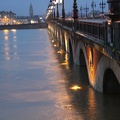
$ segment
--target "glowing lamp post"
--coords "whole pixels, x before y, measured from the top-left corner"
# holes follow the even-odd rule
[[[64,4],[64,0],[62,0],[62,18],[65,18],[65,13]]]
[[[78,19],[78,12],[76,0],[74,0],[73,7],[73,17],[74,21],[76,19]]]
[[[86,6],[84,9],[86,13],[86,17],[87,19],[87,14],[89,10],[88,6],[87,8],[87,3]]]
[[[104,2],[103,1],[103,0],[102,1],[101,3],[100,1],[100,5],[99,3],[101,10],[102,8],[102,16],[104,13],[104,8],[106,7],[106,3]]]
[[[82,17],[82,13],[83,9],[81,5],[80,9],[81,15],[81,19]]]
[[[56,10],[57,14],[57,18],[59,18],[59,14],[58,3],[57,4],[57,12]]]
[[[93,10],[93,19],[95,15],[94,16],[96,4],[94,1],[95,0],[93,0],[91,4],[91,6]]]
[[[53,4],[53,16],[55,19],[55,4]]]
[[[53,9],[52,2],[52,1],[50,0],[50,3],[46,12],[46,19],[52,18],[51,17]]]
[[[59,0],[52,0],[52,3],[54,4],[54,8],[56,4],[57,7],[56,12],[56,17],[59,18],[59,10],[58,6],[59,4]],[[55,9],[53,10],[55,11]],[[55,14],[55,12],[53,13]]]

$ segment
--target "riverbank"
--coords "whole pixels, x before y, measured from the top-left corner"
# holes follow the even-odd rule
[[[47,28],[47,24],[45,23],[36,23],[34,24],[26,24],[12,25],[0,25],[0,30],[2,30],[9,29],[7,30],[14,29],[38,29],[42,28],[43,29]]]

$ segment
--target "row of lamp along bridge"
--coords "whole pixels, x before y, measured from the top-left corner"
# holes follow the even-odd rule
[[[46,19],[52,16],[53,17],[59,18],[59,5],[63,4],[62,5],[62,18],[65,18],[65,13],[64,0],[50,0],[50,2],[48,6],[48,8],[46,12]],[[76,0],[74,0],[73,5],[73,16],[71,16],[75,19],[78,19],[78,11],[77,4]],[[82,14],[84,10],[86,14],[86,19],[88,15],[87,15],[89,10],[88,5],[87,7],[87,3],[85,8],[84,9],[81,5],[80,8],[81,17],[82,19]],[[91,2],[92,13],[93,19],[95,17],[95,13],[96,3],[94,0]],[[104,15],[104,8],[106,7],[106,3],[102,0],[99,4],[101,9],[102,9],[101,13],[103,17]],[[56,15],[55,12],[55,7],[56,9]]]
[[[105,34],[103,39],[108,42],[104,43],[107,47],[106,48],[108,52],[109,55],[115,59],[119,61],[120,61],[120,42],[118,38],[120,37],[120,19],[120,0],[107,0],[108,6],[108,14],[105,15],[106,17],[104,18],[106,18],[104,23],[102,22],[101,22],[102,26],[105,26],[103,30],[103,31],[99,33],[100,35],[104,30],[105,32]],[[72,24],[74,29],[76,29],[76,25],[75,23],[80,22],[80,18],[78,21],[79,16],[78,15],[77,0],[74,0],[73,3],[73,13],[72,20],[68,21],[67,20],[65,16],[65,13],[64,0],[50,0],[50,1],[46,14],[46,18],[49,22],[50,19],[54,19],[60,22],[61,20],[60,18],[59,20],[59,7],[58,9],[59,4],[62,4],[62,22],[63,20],[66,26],[68,24],[72,22],[75,24]],[[102,12],[101,12],[103,16],[98,18],[100,22],[101,21],[102,21],[101,17],[102,18],[104,17],[104,8],[106,7],[106,3],[102,1],[99,5],[102,10]],[[91,6],[92,8],[93,19],[96,18],[94,11],[95,11],[96,4],[95,0],[92,0]],[[86,4],[86,8],[83,9],[86,11],[86,18],[87,16],[88,8]],[[80,7],[80,11],[82,12],[82,7]],[[81,16],[82,18],[82,14],[81,12]],[[98,22],[97,20],[96,23]],[[56,15],[55,13],[56,11]],[[105,25],[104,24],[105,22]]]

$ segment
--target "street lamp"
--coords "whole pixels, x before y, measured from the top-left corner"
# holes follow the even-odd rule
[[[46,13],[46,19],[50,19],[49,18],[53,17],[53,10],[54,6],[52,4],[52,0],[50,0],[50,4],[48,6]],[[51,15],[52,15],[52,16],[51,17]]]
[[[53,11],[54,12],[53,15],[54,19],[55,17],[55,4],[53,2],[53,8],[54,6]]]
[[[59,18],[59,12],[58,5],[58,1],[57,4],[57,12],[56,10],[57,14],[57,18]]]
[[[82,13],[83,9],[81,5],[80,9],[81,15],[81,19],[82,17]]]
[[[64,0],[62,0],[62,18],[65,18],[65,13],[64,4]]]
[[[54,5],[52,1],[53,0],[50,0],[50,5],[49,3],[48,9],[52,10],[52,17],[54,18],[55,17],[54,12]]]
[[[51,8],[53,12],[53,16],[54,18],[57,17],[58,18],[59,17],[58,4],[58,0],[50,0],[50,6],[53,8]],[[56,7],[57,5],[57,9],[55,9]],[[55,13],[55,11],[56,11],[56,12]]]
[[[76,0],[74,0],[73,7],[73,19],[78,19],[78,12]]]
[[[94,15],[96,4],[94,1],[95,0],[93,0],[91,4],[91,6],[93,10],[93,19],[95,15]]]
[[[104,2],[103,1],[103,0],[102,1],[101,3],[100,1],[100,5],[99,3],[101,10],[102,8],[102,16],[104,13],[104,8],[106,7],[106,3]]]
[[[87,8],[87,3],[86,6],[84,9],[86,13],[86,17],[87,19],[87,14],[89,10],[88,6]]]

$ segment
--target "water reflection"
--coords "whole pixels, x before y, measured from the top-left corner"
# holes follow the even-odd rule
[[[52,37],[50,41],[46,30],[21,30],[16,32],[10,31],[8,33],[8,39],[5,46],[4,39],[0,44],[3,48],[10,47],[5,50],[8,51],[10,56],[10,61],[7,63],[5,59],[0,59],[0,62],[4,64],[0,64],[0,108],[0,119],[3,120],[64,120],[109,120],[120,119],[119,109],[120,103],[120,97],[113,95],[114,96],[103,95],[94,91],[90,85],[88,80],[86,68],[77,66],[70,61],[68,55],[64,52],[58,47],[54,47],[55,42],[51,43]],[[15,53],[21,59],[14,60]],[[0,58],[3,56],[3,54],[0,54]]]
[[[64,109],[75,110],[75,115],[73,111],[72,114],[74,114],[74,119],[81,120],[119,120],[120,118],[119,110],[120,102],[120,96],[112,95],[114,96],[110,95],[107,96],[97,92],[90,86],[88,78],[87,69],[86,67],[82,67],[76,66],[73,62],[69,61],[69,59],[68,54],[60,51],[62,50],[56,47],[55,46],[55,51],[57,51],[57,56],[63,72],[62,73],[64,77],[65,75],[65,84],[64,82],[68,95],[68,97],[70,101],[63,105],[64,107]],[[51,40],[54,41],[52,44],[55,44],[55,40]]]
[[[3,31],[4,35],[4,46],[3,51],[6,62],[7,61],[11,60],[13,58],[14,59],[18,59],[17,48],[17,41],[16,30],[14,29],[12,30],[5,30]]]
[[[11,31],[15,33],[16,33],[16,29],[12,29]]]
[[[83,88],[77,85],[72,85],[74,86],[70,87],[71,90],[76,90],[74,91],[79,90]]]
[[[7,34],[8,36],[9,30],[3,30],[3,31],[6,36]]]
[[[15,59],[15,60],[19,58],[18,56],[17,49],[17,45],[18,47],[17,42],[17,36],[16,29],[12,29],[11,31],[13,32],[13,51],[14,51],[13,55],[13,59]]]
[[[10,60],[10,55],[9,50],[10,52],[9,39],[9,30],[4,30],[4,47],[3,51],[4,49],[5,60]]]

